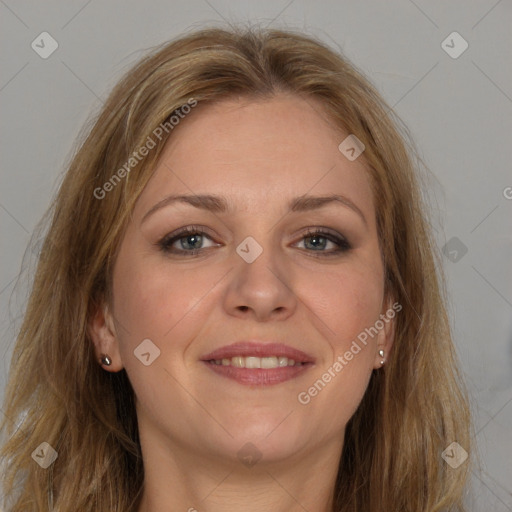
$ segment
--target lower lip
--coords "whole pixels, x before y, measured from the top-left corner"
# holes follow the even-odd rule
[[[277,384],[297,377],[314,365],[310,363],[298,366],[290,366],[278,368],[266,369],[253,369],[219,365],[207,361],[203,361],[211,370],[222,376],[236,381],[242,384],[253,386],[264,386]]]

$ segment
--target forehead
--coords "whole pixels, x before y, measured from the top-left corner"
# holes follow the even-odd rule
[[[290,198],[306,194],[317,195],[339,193],[349,197],[372,217],[373,213],[373,202],[366,169],[362,158],[350,161],[339,151],[338,146],[348,134],[335,127],[326,115],[323,105],[318,100],[283,94],[267,99],[228,99],[212,104],[200,105],[173,130],[150,181],[139,199],[136,209],[141,214],[159,200],[171,193],[176,194],[206,193],[227,196],[239,209],[258,208],[287,203]]]

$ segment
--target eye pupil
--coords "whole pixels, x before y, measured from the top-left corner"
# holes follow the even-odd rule
[[[184,249],[189,248],[196,248],[195,244],[201,241],[203,235],[193,234],[182,238],[181,240],[181,244]],[[186,246],[186,244],[189,244],[189,247]]]
[[[214,242],[210,236],[205,233],[201,227],[195,226],[190,226],[175,234],[168,235],[158,242],[159,249],[165,253],[184,256],[193,256],[201,254],[205,251],[213,247],[203,246],[204,239]],[[310,231],[301,237],[300,242],[310,255],[321,256],[340,256],[351,249],[351,246],[344,237],[334,233],[319,231]],[[329,249],[329,243],[334,246]]]
[[[310,244],[313,248],[324,248],[326,243],[326,238],[321,236],[311,236],[307,239],[311,241]],[[319,242],[319,240],[323,240],[323,242]]]

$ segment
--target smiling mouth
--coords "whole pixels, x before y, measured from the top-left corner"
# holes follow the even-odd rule
[[[259,387],[281,383],[297,377],[310,368],[314,367],[315,359],[301,351],[279,343],[263,343],[239,342],[216,350],[201,358],[201,362],[218,375],[248,386]]]
[[[229,366],[237,368],[256,369],[270,369],[287,367],[300,366],[308,364],[307,362],[296,361],[293,359],[283,356],[270,356],[266,357],[250,356],[242,356],[240,355],[229,358],[215,359],[211,359],[205,362],[216,365]]]
[[[230,359],[226,359],[224,363],[218,360],[208,360],[203,362],[209,368],[218,375],[232,380],[244,385],[258,387],[278,384],[297,377],[315,365],[310,362],[296,362],[287,358],[275,358],[277,361],[282,360],[283,366],[274,366],[267,368],[260,366],[255,366],[258,364],[262,365],[267,363],[260,360],[270,360],[274,358],[270,357],[261,358],[248,356],[248,357],[235,356]],[[248,364],[248,366],[235,366],[237,364]],[[234,358],[235,365],[231,364]],[[268,364],[274,364],[274,360],[273,362]]]
[[[296,348],[285,344],[273,341],[249,340],[238,342],[221,347],[201,357],[200,361],[217,375],[227,378],[248,386],[263,386],[281,383],[297,377],[310,368],[315,367],[315,358]]]

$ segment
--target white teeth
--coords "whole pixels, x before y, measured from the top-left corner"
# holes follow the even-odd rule
[[[256,357],[256,356],[235,356],[231,358],[226,358],[210,361],[216,365],[231,366],[239,368],[260,369],[258,368],[269,369],[291,366],[301,366],[303,363],[281,356]]]
[[[278,363],[279,367],[284,367],[288,366],[288,359],[289,358],[280,356],[278,360]]]
[[[272,368],[277,368],[278,366],[278,360],[276,356],[273,356],[269,357],[265,357],[261,358],[261,368],[267,369]]]
[[[248,368],[261,368],[261,358],[257,357],[246,357],[245,360],[245,367]]]
[[[245,367],[245,358],[244,358],[241,356],[236,356],[231,358],[231,365],[235,367],[239,367],[240,368]]]

